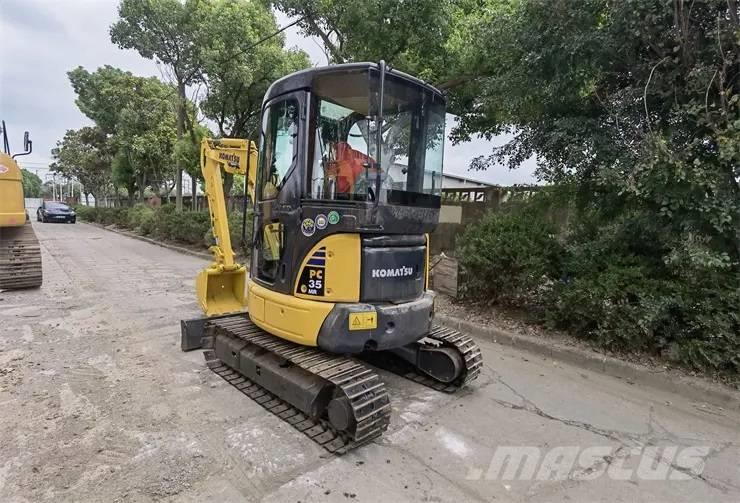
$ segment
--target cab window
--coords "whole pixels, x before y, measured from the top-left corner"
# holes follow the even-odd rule
[[[275,199],[297,155],[297,144],[299,105],[296,99],[287,99],[272,104],[268,107],[263,115],[262,133],[263,137],[260,155],[261,162],[260,191],[262,200]]]

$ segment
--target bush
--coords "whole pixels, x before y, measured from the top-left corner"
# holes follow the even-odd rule
[[[531,201],[508,206],[498,213],[490,213],[479,222],[468,227],[458,240],[457,253],[462,272],[460,279],[461,294],[469,298],[506,302],[521,307],[541,309],[550,325],[592,341],[599,346],[621,352],[646,352],[699,370],[738,374],[740,369],[740,266],[724,255],[711,253],[700,238],[673,239],[668,229],[648,213],[627,209],[618,214],[605,215],[602,210],[581,209],[560,245],[555,236],[556,229],[549,221],[550,210],[543,211],[541,197]]]
[[[525,209],[520,211],[490,212],[482,220],[469,226],[457,241],[456,254],[462,268],[462,294],[470,298],[487,298],[497,302],[516,302],[526,304],[536,303],[541,291],[558,276],[561,247],[556,238],[556,228],[543,217],[541,213]]]
[[[161,237],[172,240],[179,241],[191,244],[205,245],[203,238],[205,233],[210,227],[210,219],[208,213],[204,212],[183,212],[181,213],[169,213],[162,215],[158,227]]]
[[[252,227],[251,222],[252,214],[250,211],[247,216],[246,239],[248,247],[245,247],[242,242],[242,214],[239,210],[230,213],[228,218],[232,248],[242,255],[249,256],[250,253],[249,246],[251,242]],[[215,239],[211,230],[210,225],[204,236],[204,242],[207,247],[215,245]]]
[[[131,208],[96,208],[84,206],[78,206],[76,210],[80,218],[85,221],[107,225],[115,225],[163,240],[172,240],[194,245],[207,246],[204,236],[210,232],[210,219],[207,212],[188,212],[176,213],[173,205],[164,205],[160,208],[154,209],[144,205],[137,205]],[[241,235],[240,219],[233,223],[239,225],[238,229],[232,228],[232,235]]]
[[[96,222],[98,217],[97,213],[97,209],[90,206],[78,205],[74,207],[78,218],[84,221],[91,222]]]
[[[575,335],[593,340],[600,346],[619,351],[640,351],[660,355],[670,360],[699,369],[737,373],[740,369],[740,315],[737,310],[740,300],[740,275],[733,267],[694,263],[673,264],[659,258],[667,256],[669,250],[660,247],[662,229],[651,219],[629,213],[612,223],[581,233],[582,228],[572,234],[564,257],[563,278],[549,291],[546,314],[553,325],[566,329]]]
[[[141,228],[145,221],[153,219],[155,212],[152,208],[142,204],[138,204],[129,210],[128,209],[126,226],[133,230],[141,231]]]

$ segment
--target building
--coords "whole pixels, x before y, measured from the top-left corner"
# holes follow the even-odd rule
[[[442,180],[442,189],[458,189],[481,188],[492,187],[492,184],[471,178],[459,175],[448,173],[443,173]]]

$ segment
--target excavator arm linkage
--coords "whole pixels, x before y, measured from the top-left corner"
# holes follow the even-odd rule
[[[222,169],[228,173],[244,175],[251,197],[254,197],[254,187],[257,162],[257,149],[253,142],[240,139],[203,139],[201,146],[201,169],[205,182],[205,189],[213,232],[216,242],[210,249],[214,256],[214,262],[200,272],[196,279],[196,290],[199,304],[207,316],[243,311],[246,305],[246,298],[245,294],[247,271],[245,267],[237,262],[231,242],[225,195],[223,191]]]

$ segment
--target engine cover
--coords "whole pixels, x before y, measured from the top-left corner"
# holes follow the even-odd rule
[[[424,293],[426,249],[426,244],[424,236],[384,236],[377,238],[366,238],[362,240],[362,264],[360,301],[365,302],[407,302],[418,298]]]

